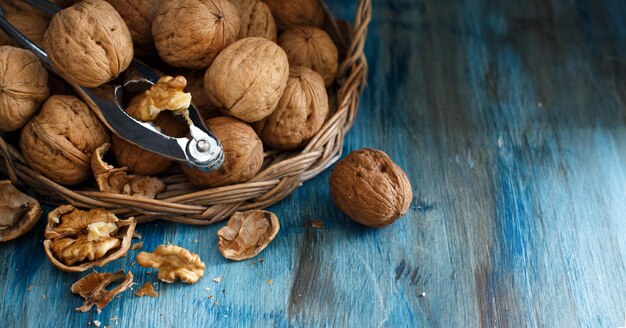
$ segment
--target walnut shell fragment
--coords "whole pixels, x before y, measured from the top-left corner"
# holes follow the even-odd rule
[[[361,149],[352,152],[345,158],[336,164],[330,176],[330,188],[332,199],[339,209],[355,221],[369,227],[379,228],[392,223],[408,211],[413,195],[409,179],[403,170],[390,159],[388,155],[379,150],[371,149]]]
[[[12,240],[23,235],[32,229],[40,219],[42,212],[42,208],[37,200],[21,192],[10,183],[7,179],[6,181],[0,181],[0,242]]]
[[[56,267],[64,271],[73,272],[82,272],[94,266],[102,266],[125,255],[129,249],[136,223],[135,219],[120,220],[113,214],[103,209],[92,209],[88,211],[79,210],[70,205],[62,205],[48,214],[48,222],[45,232],[44,248],[47,256]]]
[[[154,286],[149,282],[145,282],[135,293],[136,296],[141,297],[145,296],[154,297],[158,297],[158,292],[154,291]]]
[[[181,76],[174,77],[168,76],[163,76],[158,80],[156,84],[152,85],[150,89],[146,90],[140,102],[137,116],[140,121],[154,121],[159,114],[166,110],[172,111],[176,114],[182,114],[186,112],[191,104],[192,97],[190,93],[186,93],[183,91],[187,84],[185,77]]]
[[[152,177],[128,174],[125,167],[116,169],[112,166],[103,161],[103,156],[109,148],[110,144],[106,143],[96,149],[91,164],[100,192],[123,194],[148,198],[153,198],[165,189],[166,185],[160,179]]]
[[[262,0],[231,0],[231,2],[237,9],[241,21],[239,33],[239,38],[252,37],[261,37],[272,41],[276,41],[277,35],[277,30],[275,22],[270,9]]]
[[[81,278],[72,285],[71,288],[72,293],[77,294],[84,298],[84,304],[75,310],[87,313],[95,304],[99,311],[107,305],[112,300],[114,296],[128,289],[131,285],[133,281],[133,274],[129,271],[126,275],[122,269],[114,273],[105,272],[103,273],[99,273],[95,271]],[[106,289],[110,284],[120,281],[120,284],[111,290]]]
[[[158,246],[153,253],[145,252],[139,252],[136,257],[137,263],[143,267],[158,268],[158,278],[163,281],[169,283],[173,283],[178,279],[186,283],[192,284],[197,282],[205,273],[205,265],[198,255],[178,246],[169,244]]]
[[[218,249],[224,257],[232,260],[239,261],[255,257],[264,249],[268,246],[278,233],[280,226],[278,219],[274,213],[268,211],[258,210],[252,210],[245,212],[235,212],[228,221],[225,226],[218,230],[217,235],[219,239],[218,244]]]

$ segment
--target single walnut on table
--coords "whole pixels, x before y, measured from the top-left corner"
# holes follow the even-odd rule
[[[217,231],[218,240],[218,249],[224,257],[236,261],[240,261],[257,256],[261,251],[267,247],[277,234],[280,228],[279,222],[275,214],[271,212],[260,210],[254,210],[245,212],[235,212],[228,221],[226,226]]]
[[[95,304],[99,312],[103,308],[112,300],[114,296],[126,290],[132,285],[133,279],[133,275],[130,271],[126,274],[121,270],[114,273],[105,272],[103,273],[99,273],[95,271],[83,277],[74,283],[71,287],[72,293],[78,294],[84,298],[84,304],[75,310],[87,313]],[[114,282],[120,282],[120,284],[111,290],[105,289]]]
[[[160,1],[158,0],[106,0],[114,7],[126,23],[132,37],[134,48],[134,53],[139,56],[151,54],[155,52],[154,40],[152,34],[152,22],[156,14]]]
[[[125,256],[130,246],[136,223],[135,219],[120,220],[113,214],[103,209],[92,209],[88,211],[79,210],[70,205],[63,205],[48,214],[48,222],[45,232],[44,249],[51,262],[58,268],[64,271],[75,272],[82,272],[94,266],[102,266],[118,258]]]
[[[284,30],[292,26],[298,26],[298,25],[319,27],[324,23],[325,17],[325,12],[319,0],[264,0],[271,10],[279,29]]]
[[[37,200],[21,192],[12,185],[10,181],[0,181],[0,242],[12,240],[23,235],[32,229],[40,219],[42,212],[42,208]]]
[[[149,267],[158,269],[158,278],[163,281],[169,283],[173,283],[178,279],[186,283],[192,284],[197,282],[205,273],[205,265],[201,260],[199,256],[181,247],[169,244],[158,246],[153,253],[141,252],[137,254],[136,259],[137,263],[144,267]]]
[[[277,35],[277,30],[275,22],[270,9],[262,0],[231,0],[231,3],[237,8],[241,22],[239,33],[239,38],[252,37],[261,37],[272,41],[276,41]]]

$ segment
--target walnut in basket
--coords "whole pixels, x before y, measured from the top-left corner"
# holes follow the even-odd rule
[[[319,27],[324,23],[325,15],[324,10],[319,0],[265,0],[265,3],[269,6],[276,21],[278,28],[282,30],[286,29],[292,26],[302,25]]]
[[[32,168],[55,182],[66,185],[72,185],[80,183],[91,176],[91,156],[98,146],[109,141],[109,135],[106,129],[85,103],[73,96],[51,96],[43,105],[40,112],[27,123],[21,133],[20,140],[20,147],[25,158]]]
[[[135,52],[137,56],[148,55],[154,53],[155,49],[152,33],[152,22],[156,14],[160,0],[105,0],[112,5],[124,20],[131,34]]]
[[[283,48],[287,55],[289,60],[289,64],[293,66],[303,66],[311,68],[320,74],[324,80],[325,86],[330,86],[336,77],[338,69],[338,51],[336,46],[328,34],[324,31],[318,28],[301,26],[291,28],[282,34],[278,40],[278,44]]]
[[[310,69],[302,66],[297,66],[290,69],[290,76],[285,91],[282,96],[275,111],[269,116],[253,125],[264,144],[280,150],[291,150],[303,145],[311,139],[323,125],[329,110],[328,97],[321,75]]]
[[[25,125],[30,118],[35,114],[40,105],[49,96],[49,90],[47,84],[48,76],[47,71],[40,63],[36,57],[32,52],[22,49],[9,46],[0,46],[0,90],[0,131],[13,131],[18,129]]]
[[[167,63],[173,66],[197,69],[202,69],[208,67],[222,49],[237,39],[240,26],[240,20],[236,8],[227,0],[178,0],[176,1],[162,1],[152,24],[152,31],[156,48],[161,58]]]
[[[262,37],[276,42],[277,34],[277,30],[275,22],[270,9],[267,4],[260,0],[231,0],[231,3],[237,8],[241,22],[239,33],[239,38],[252,37]]]
[[[52,19],[44,37],[43,45],[54,67],[62,76],[79,85],[87,87],[95,87],[107,82],[116,77],[128,67],[133,57],[133,47],[131,35],[124,21],[110,4],[102,0],[85,0],[57,13]]]
[[[221,141],[225,157],[224,162],[218,170],[210,172],[203,172],[184,164],[180,165],[191,183],[197,186],[203,186],[212,187],[233,184],[247,181],[256,175],[262,166],[263,160],[263,146],[261,141],[250,126],[238,120],[228,117],[216,117],[206,121],[206,124],[217,137]]]
[[[44,34],[48,26],[49,18],[45,16],[35,14],[30,11],[7,11],[4,16],[7,20],[10,23],[27,38],[39,46],[42,44]],[[3,31],[0,30],[0,44],[5,45],[17,45],[14,40]]]
[[[184,91],[191,93],[192,97],[192,102],[199,112],[202,118],[206,120],[207,119],[223,115],[219,109],[210,102],[204,87],[204,71],[189,70],[185,70],[179,73],[187,78],[187,85]]]
[[[253,122],[263,119],[273,112],[285,88],[289,74],[289,65],[285,52],[273,42],[263,38],[251,37],[242,39],[232,44],[221,52],[207,71],[205,77],[205,88],[212,104],[219,108],[225,113],[247,122]]]

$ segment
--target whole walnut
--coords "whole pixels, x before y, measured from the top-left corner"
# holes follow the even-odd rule
[[[112,135],[112,151],[116,159],[120,166],[128,167],[128,171],[134,174],[149,176],[160,174],[167,170],[173,161],[170,159],[143,149],[129,142],[122,139],[116,135]],[[161,130],[162,133],[173,137],[182,137],[188,132],[188,126],[183,122],[177,119],[172,112],[167,111],[160,113],[152,123]],[[139,105],[144,96],[143,94],[133,98],[128,106],[126,110],[127,114],[137,119],[140,111]]]
[[[254,127],[264,144],[280,150],[292,150],[308,142],[322,126],[326,118],[329,108],[327,95],[323,80],[319,74],[308,68],[300,66],[290,68],[290,76],[285,90],[274,112],[266,118],[254,124]]]
[[[48,76],[47,71],[41,64],[33,53],[23,49],[10,46],[0,46],[0,131],[13,131],[22,127],[36,112],[40,105],[49,96],[49,90],[47,84]]]
[[[69,80],[81,86],[88,87],[95,87],[114,79],[129,66],[134,54],[131,35],[124,21],[110,4],[102,0],[85,0],[57,13],[52,19],[44,37],[43,45],[55,69],[63,76]]]
[[[106,0],[114,7],[126,23],[132,37],[135,55],[148,55],[155,52],[155,48],[152,33],[152,22],[156,14],[160,0]]]
[[[284,30],[292,26],[302,25],[319,27],[324,23],[325,13],[323,8],[319,0],[264,0],[271,10],[274,18],[279,29]]]
[[[204,83],[206,91],[212,104],[219,108],[225,113],[247,122],[254,122],[269,116],[276,107],[285,88],[289,75],[289,64],[285,52],[273,42],[263,38],[252,37],[242,39],[232,44],[221,52],[206,72]]]
[[[27,123],[21,133],[20,140],[20,147],[24,156],[31,167],[50,179],[64,185],[73,185],[82,182],[91,176],[91,156],[98,146],[109,141],[108,132],[85,103],[73,96],[51,96],[43,105],[40,112]]]
[[[202,172],[184,164],[180,165],[191,183],[197,186],[203,186],[212,187],[233,184],[248,181],[257,174],[263,164],[263,146],[261,141],[250,126],[236,119],[228,117],[217,117],[206,120],[206,124],[221,142],[225,157],[224,162],[218,170],[210,172]]]
[[[276,25],[270,9],[267,4],[260,0],[231,0],[231,3],[237,8],[241,22],[239,33],[239,38],[252,37],[262,37],[276,42],[277,34]]]
[[[318,28],[301,26],[296,26],[281,34],[278,40],[278,44],[282,47],[288,56],[289,64],[295,66],[304,66],[309,67],[320,74],[324,80],[326,86],[330,86],[336,77],[338,69],[338,51],[335,44],[326,32]]]
[[[33,14],[32,12],[26,11],[9,11],[4,14],[4,18],[10,23],[27,38],[32,41],[37,45],[41,47],[44,34],[48,26],[49,18],[45,16]],[[9,45],[16,46],[15,41],[4,32],[0,30],[0,45]]]
[[[152,32],[154,37],[155,45],[160,56],[165,62],[173,66],[197,69],[202,69],[208,67],[222,49],[231,43],[237,40],[240,26],[240,20],[236,8],[227,0],[179,0],[177,1],[162,1],[152,24]]]
[[[410,183],[404,171],[398,166],[383,151],[372,149],[361,149],[350,153],[347,157],[336,164],[330,176],[330,189],[333,201],[339,208],[343,212],[355,221],[369,227],[382,227],[392,223],[408,211],[413,195]]]

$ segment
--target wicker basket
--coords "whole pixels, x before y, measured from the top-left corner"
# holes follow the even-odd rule
[[[30,168],[18,150],[0,136],[0,168],[13,182],[30,188],[39,195],[41,200],[52,204],[69,203],[77,207],[88,208],[105,207],[121,217],[134,216],[139,223],[159,219],[189,224],[206,225],[226,219],[235,211],[265,208],[288,196],[305,181],[315,176],[327,168],[340,158],[344,136],[351,126],[358,110],[359,98],[366,82],[367,64],[363,50],[371,14],[370,0],[359,0],[353,27],[342,21],[336,21],[327,9],[325,29],[333,38],[339,49],[341,61],[335,88],[329,92],[332,115],[317,134],[304,149],[294,152],[266,151],[264,165],[260,172],[249,182],[201,190],[190,185],[177,166],[162,177],[168,188],[156,199],[152,199],[100,192],[92,185],[83,185],[75,190],[71,190],[48,179]]]

